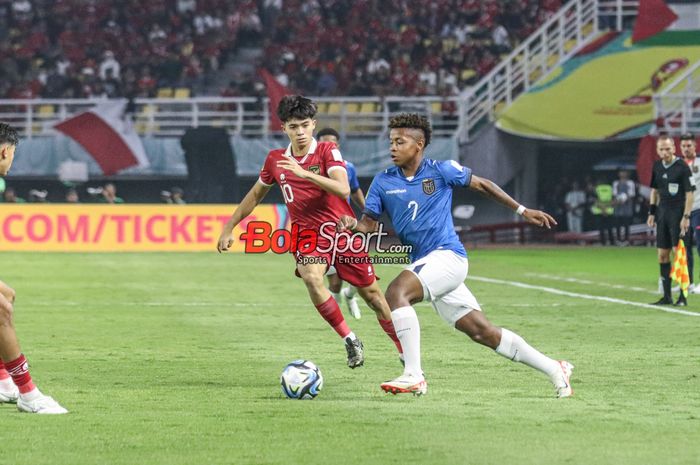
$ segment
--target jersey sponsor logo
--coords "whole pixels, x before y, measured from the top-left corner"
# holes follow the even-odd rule
[[[422,185],[423,191],[425,194],[430,195],[434,193],[436,188],[435,189],[435,184],[434,179],[430,178],[431,179],[426,179],[422,181]]]
[[[407,189],[395,189],[386,191],[384,192],[388,195],[406,193],[407,191]]]
[[[320,175],[320,165],[310,165],[308,169],[309,171],[315,174]]]

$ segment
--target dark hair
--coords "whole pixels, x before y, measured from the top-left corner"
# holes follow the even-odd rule
[[[422,131],[425,139],[425,147],[427,147],[430,142],[432,133],[432,129],[430,124],[426,117],[413,113],[402,113],[391,118],[389,124],[389,129],[397,129],[401,128],[418,129]]]
[[[320,130],[318,132],[316,137],[320,139],[323,136],[329,136],[327,135],[333,136],[338,140],[340,140],[340,136],[338,132],[335,129],[327,127]]]
[[[282,122],[284,123],[292,119],[296,119],[303,120],[309,118],[313,119],[317,111],[317,105],[311,100],[300,95],[289,95],[282,98],[277,108],[277,115]]]
[[[8,124],[6,123],[0,123],[0,144],[4,144],[8,143],[8,144],[16,146],[19,142],[18,135],[17,131]]]
[[[695,142],[695,138],[693,134],[689,133],[686,133],[680,136],[680,141],[690,140],[691,141]]]

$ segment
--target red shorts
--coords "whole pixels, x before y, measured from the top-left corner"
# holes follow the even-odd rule
[[[331,263],[332,257],[332,252],[327,252],[312,251],[302,254],[298,252],[294,255],[298,263],[303,263],[304,259],[312,263],[326,263],[326,270],[332,264],[335,268],[340,279],[356,287],[362,288],[367,287],[374,283],[378,278],[375,274],[373,266],[367,253],[363,251],[357,253],[349,251],[336,253],[335,262]],[[298,269],[295,269],[295,276],[300,277]]]

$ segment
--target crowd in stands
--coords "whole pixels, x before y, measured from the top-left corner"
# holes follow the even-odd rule
[[[256,6],[253,0],[234,1],[215,0],[0,0],[0,64],[4,75],[0,82],[0,98],[83,98],[97,96],[117,97],[124,96],[155,96],[158,88],[167,87],[201,88],[236,46],[238,37],[246,37],[251,15],[255,16]]]
[[[351,2],[336,0],[265,0],[264,4],[263,27],[267,32],[263,37],[264,56],[261,65],[271,70],[282,84],[308,95],[454,95],[486,74],[499,62],[502,55],[507,53],[561,7],[562,0],[360,0]],[[284,13],[293,10],[294,15]]]
[[[508,52],[562,6],[560,0],[235,0],[33,0],[0,0],[0,64],[4,72],[0,87],[1,98],[80,98],[98,96],[154,97],[160,88],[206,89],[215,83],[213,76],[240,45],[263,49],[262,60],[255,65],[271,70],[281,83],[293,90],[311,95],[452,95],[484,75],[498,63],[501,55]],[[253,95],[257,92],[254,76],[233,76],[225,95]]]

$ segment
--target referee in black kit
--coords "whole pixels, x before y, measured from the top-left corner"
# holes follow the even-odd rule
[[[691,171],[687,164],[675,156],[675,143],[669,135],[662,135],[657,140],[657,153],[661,159],[654,163],[651,182],[651,192],[649,214],[647,221],[649,227],[657,226],[656,242],[664,295],[654,305],[668,305],[673,304],[671,293],[670,260],[670,252],[678,243],[679,237],[684,236],[689,227],[691,211],[695,187],[693,183]],[[679,306],[686,306],[687,302],[681,290],[681,294],[674,305]]]

